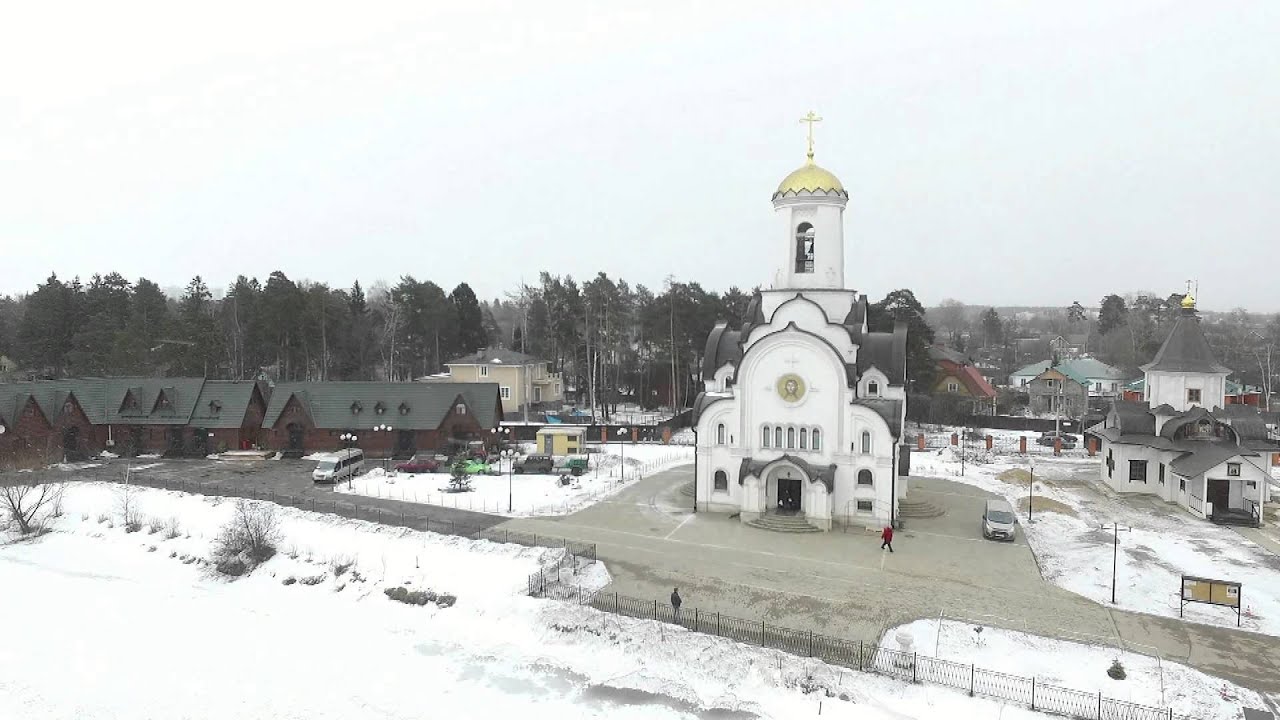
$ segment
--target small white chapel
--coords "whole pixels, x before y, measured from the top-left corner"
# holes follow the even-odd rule
[[[811,113],[801,121],[809,124],[807,162],[784,178],[772,196],[775,219],[771,254],[780,265],[769,288],[753,295],[745,321],[717,324],[707,339],[701,370],[704,387],[693,408],[697,442],[695,498],[698,512],[737,514],[744,523],[767,529],[789,531],[829,531],[834,524],[881,527],[897,516],[898,501],[907,493],[907,478],[898,474],[898,447],[906,412],[906,325],[898,324],[892,333],[869,332],[866,296],[845,287],[844,213],[849,196],[838,177],[814,163],[813,124],[821,119]]]

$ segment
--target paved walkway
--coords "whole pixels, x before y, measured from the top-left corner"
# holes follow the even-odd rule
[[[722,515],[691,512],[692,499],[679,490],[691,480],[691,465],[651,476],[609,499],[564,518],[515,518],[499,527],[550,534],[595,544],[614,580],[606,590],[642,598],[664,599],[678,585],[686,605],[857,640],[872,640],[893,625],[944,614],[949,618],[1087,642],[1128,645],[1132,651],[1160,655],[1263,692],[1280,693],[1280,641],[1273,637],[1111,609],[1042,581],[1032,552],[1025,543],[1001,544],[982,540],[977,526],[985,493],[974,487],[932,478],[913,478],[913,492],[927,492],[945,501],[950,511],[941,518],[911,522],[895,539],[896,553],[881,552],[874,531],[793,535],[760,531]]]

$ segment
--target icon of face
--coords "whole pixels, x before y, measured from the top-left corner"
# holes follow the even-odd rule
[[[784,384],[784,396],[790,399],[797,399],[799,392],[799,383],[794,379],[787,379]]]

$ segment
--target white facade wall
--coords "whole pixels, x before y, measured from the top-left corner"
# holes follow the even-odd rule
[[[1208,374],[1204,373],[1184,373],[1160,371],[1146,371],[1145,396],[1151,407],[1167,404],[1179,412],[1183,412],[1197,406],[1209,409],[1225,406],[1225,384],[1227,373]],[[1187,390],[1200,389],[1200,403],[1189,402]]]

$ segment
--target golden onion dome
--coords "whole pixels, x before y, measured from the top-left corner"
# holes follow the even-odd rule
[[[1184,296],[1181,302],[1181,307],[1185,309],[1194,309],[1196,302],[1195,298],[1189,293]]]
[[[848,194],[839,179],[832,173],[817,165],[810,154],[809,160],[803,166],[786,176],[779,185],[773,197],[775,199],[782,196],[798,194],[802,192],[810,193],[833,194],[847,198]]]

